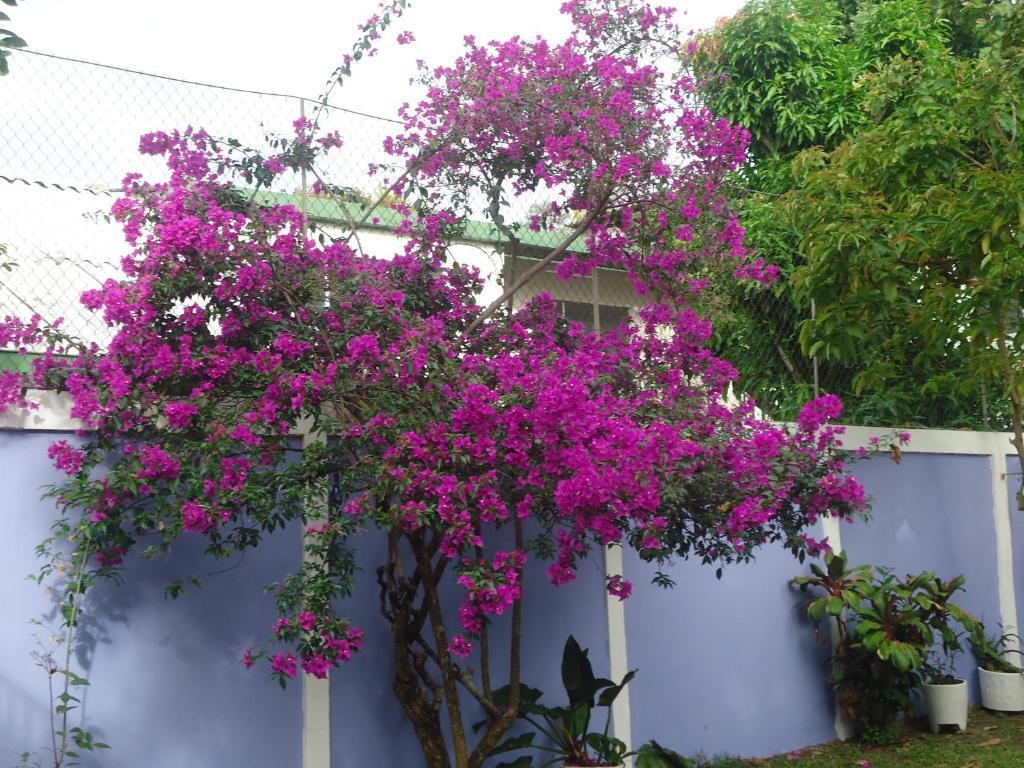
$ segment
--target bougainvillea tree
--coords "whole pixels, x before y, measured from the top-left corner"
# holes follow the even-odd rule
[[[794,428],[783,429],[758,419],[752,403],[728,401],[733,367],[706,351],[711,326],[695,311],[708,274],[732,280],[770,280],[773,271],[743,248],[741,230],[718,191],[720,180],[744,158],[746,133],[693,104],[689,79],[668,73],[659,58],[680,44],[669,12],[634,0],[589,0],[564,3],[574,29],[562,43],[514,40],[480,46],[471,39],[454,65],[422,73],[428,87],[423,101],[405,110],[405,129],[387,144],[403,170],[388,184],[403,216],[395,253],[364,253],[352,231],[323,245],[309,236],[302,213],[288,206],[257,207],[238,183],[253,163],[198,129],[147,135],[139,148],[166,158],[170,175],[157,183],[130,174],[113,209],[132,247],[122,262],[125,276],[81,297],[112,327],[109,345],[77,345],[35,322],[6,321],[0,343],[28,347],[52,341],[29,373],[6,376],[2,406],[31,407],[32,387],[66,391],[84,428],[80,444],[56,441],[50,455],[68,478],[59,491],[63,529],[93,565],[89,580],[116,573],[130,551],[165,552],[181,537],[203,538],[211,555],[223,556],[255,546],[281,525],[303,525],[305,562],[279,584],[273,649],[246,652],[245,664],[265,664],[282,683],[302,672],[322,678],[362,647],[361,631],[343,617],[355,574],[349,536],[356,529],[378,529],[387,539],[387,558],[376,573],[383,611],[393,634],[394,688],[432,768],[479,766],[512,726],[520,705],[521,589],[525,568],[543,568],[556,585],[573,580],[579,561],[596,548],[631,545],[649,560],[693,555],[714,566],[750,558],[758,545],[777,541],[801,557],[825,546],[806,532],[820,517],[856,515],[864,506],[862,489],[843,473],[832,426],[841,404],[831,396],[807,404]],[[564,240],[487,307],[478,304],[479,276],[447,257],[458,214],[447,207],[483,194],[495,211],[510,196],[545,187],[556,201],[529,226],[564,229]],[[642,303],[631,322],[599,335],[562,321],[549,295],[518,306],[513,293],[549,263],[563,276],[585,275],[598,266],[622,269],[631,277]],[[290,166],[315,171],[316,155],[341,143],[299,119],[294,142],[260,166],[272,174]],[[511,655],[501,661],[510,678],[492,681],[490,632],[504,613]],[[440,590],[446,578],[463,588],[457,623],[446,621]],[[477,737],[467,731],[461,687],[487,715]],[[607,589],[625,599],[632,585],[612,576]],[[575,240],[586,242],[586,255],[566,252]]]

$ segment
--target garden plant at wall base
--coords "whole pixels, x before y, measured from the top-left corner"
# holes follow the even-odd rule
[[[540,750],[545,756],[544,766],[556,764],[576,768],[590,766],[612,767],[621,766],[627,753],[626,744],[610,735],[613,702],[636,674],[636,670],[631,671],[617,684],[608,679],[595,677],[587,649],[582,649],[571,634],[564,645],[561,663],[561,673],[567,704],[551,707],[538,703],[543,694],[539,689],[523,686],[519,717],[536,729],[508,739],[491,751],[491,755],[522,749]],[[595,706],[606,710],[603,726],[599,731],[590,731],[591,719]],[[532,756],[522,756],[513,762],[499,764],[498,768],[533,768]],[[496,700],[505,701],[511,692],[506,688],[495,692]]]
[[[636,674],[636,670],[628,672],[617,685],[611,680],[595,677],[587,649],[582,649],[571,634],[563,647],[561,672],[567,705],[548,707],[538,703],[543,694],[540,690],[524,686],[519,716],[536,730],[509,738],[491,752],[491,756],[514,750],[531,749],[542,751],[544,758],[537,768],[558,765],[565,768],[619,768],[627,758],[636,756],[636,768],[693,768],[694,762],[652,740],[629,752],[624,742],[610,735],[613,704]],[[535,768],[534,755],[523,755],[512,761],[497,764],[494,768]],[[589,731],[594,707],[604,708],[606,713],[602,731]],[[495,693],[503,701],[508,694],[508,689]]]
[[[1019,658],[1021,651],[1010,644],[1019,639],[1018,635],[1001,627],[999,634],[987,635],[984,626],[981,622],[970,635],[970,645],[978,664],[979,683],[982,707],[996,711],[1013,712],[1024,712],[1024,670],[1019,666],[1009,661],[1007,656],[1015,653]]]
[[[897,579],[890,569],[866,565],[848,566],[845,553],[825,553],[824,568],[814,563],[810,564],[811,576],[796,577],[791,581],[802,589],[823,593],[807,602],[806,613],[820,634],[825,617],[834,618],[837,634],[829,680],[836,692],[836,702],[856,725],[861,739],[881,743],[892,741],[898,735],[897,718],[911,709],[911,693],[929,679],[945,678],[944,667],[961,648],[957,625],[972,632],[977,622],[950,598],[963,588],[963,575],[944,582],[929,571]],[[938,649],[943,666],[930,664],[929,655]],[[936,713],[944,718],[948,716],[944,708]],[[962,718],[966,726],[966,708]]]

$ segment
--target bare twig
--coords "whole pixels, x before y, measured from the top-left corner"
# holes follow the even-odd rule
[[[505,290],[503,294],[489,304],[470,324],[462,336],[463,341],[481,325],[498,311],[505,302],[553,261],[566,251],[576,239],[583,235],[594,221],[603,211],[611,194],[605,194],[601,200],[558,246],[528,269]]]

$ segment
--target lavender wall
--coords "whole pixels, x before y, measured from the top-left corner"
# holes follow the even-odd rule
[[[88,638],[84,672],[92,683],[85,698],[85,715],[97,738],[115,747],[86,766],[174,768],[196,764],[248,765],[253,768],[301,765],[301,693],[298,683],[283,692],[255,670],[246,673],[239,661],[246,646],[263,646],[276,617],[272,602],[261,589],[295,567],[300,550],[297,532],[292,531],[247,554],[240,563],[214,563],[203,558],[199,549],[177,548],[172,562],[129,562],[129,578],[122,586],[102,585],[91,595],[97,622],[95,635]],[[39,567],[32,548],[46,536],[54,514],[53,503],[40,500],[42,486],[60,480],[45,455],[54,433],[0,431],[0,464],[4,469],[6,503],[2,511],[7,535],[0,538],[0,561],[4,614],[9,631],[0,634],[0,766],[12,765],[23,751],[37,749],[48,742],[46,676],[31,663],[35,629],[27,622],[49,610],[43,590],[23,577]],[[332,758],[334,767],[361,766],[384,759],[389,764],[422,763],[415,737],[391,691],[389,630],[379,614],[374,571],[384,556],[384,539],[364,533],[357,543],[360,569],[357,593],[343,610],[366,634],[366,649],[331,677]],[[558,704],[560,653],[566,637],[572,632],[591,653],[597,674],[609,673],[602,557],[584,561],[578,581],[557,589],[548,584],[541,568],[527,573],[523,680],[548,692],[546,699]],[[172,602],[163,598],[164,586],[176,579],[236,566],[227,572],[203,579],[203,586]],[[498,622],[493,654],[507,660]],[[479,709],[466,700],[467,719],[477,717]],[[456,606],[458,588],[452,584],[450,605]]]
[[[163,589],[171,580],[189,575],[201,576],[237,563],[210,563],[186,548],[175,552],[174,562],[130,561],[131,578],[122,586],[106,585],[97,589],[89,602],[101,623],[85,636],[84,673],[92,683],[83,697],[85,715],[96,736],[114,747],[84,764],[116,768],[178,768],[189,765],[240,765],[271,768],[301,765],[301,716],[299,687],[283,692],[254,671],[246,673],[239,661],[245,647],[263,642],[275,618],[272,602],[260,589],[296,565],[299,549],[296,535],[282,535],[245,557],[233,570],[204,580],[204,586],[175,601],[164,600]],[[50,467],[45,451],[54,434],[0,431],[0,462],[4,480],[3,527],[0,555],[4,632],[0,633],[0,766],[13,765],[22,752],[35,750],[48,742],[45,674],[30,663],[34,632],[46,640],[46,631],[26,623],[51,609],[42,589],[24,578],[39,567],[32,548],[45,537],[54,515],[52,501],[40,501],[40,487],[59,479]]]
[[[886,457],[877,457],[856,466],[856,473],[872,498],[873,510],[871,523],[843,526],[842,543],[852,563],[866,563],[892,567],[898,576],[928,570],[945,579],[961,574],[966,575],[965,592],[958,596],[959,603],[994,629],[1000,620],[999,597],[990,461],[988,456],[936,454],[905,454],[899,466]],[[970,682],[972,701],[978,701],[974,659],[968,652],[957,659],[957,674]]]
[[[626,607],[629,661],[641,670],[632,687],[633,738],[636,743],[655,737],[684,752],[725,753],[753,756],[781,752],[833,738],[833,705],[825,684],[827,648],[814,642],[813,631],[799,613],[799,594],[788,587],[788,579],[807,570],[782,551],[763,550],[755,563],[727,568],[721,581],[699,564],[681,563],[669,572],[678,586],[666,591],[643,585],[654,571],[634,556],[627,556],[627,575],[638,584]],[[841,526],[842,545],[853,562],[892,566],[899,574],[930,569],[945,578],[965,573],[967,590],[960,602],[994,627],[1000,615],[989,457],[981,455],[906,454],[899,466],[886,457],[873,458],[854,467],[873,500],[872,521]],[[968,654],[958,660],[957,669],[977,693],[973,661]],[[1017,585],[1024,591],[1024,563],[1017,559]],[[1014,517],[1017,541],[1024,541],[1024,524]]]
[[[203,587],[172,603],[163,599],[163,587],[174,578],[214,570],[196,551],[179,550],[173,562],[132,562],[129,584],[99,588],[92,599],[103,626],[89,642],[86,714],[100,737],[115,746],[101,757],[104,767],[215,764],[277,767],[301,765],[301,703],[298,685],[282,693],[258,672],[244,672],[238,661],[245,646],[262,644],[274,619],[273,604],[258,588],[295,566],[300,548],[296,532],[289,532],[248,555],[234,570],[206,579]],[[669,573],[678,586],[664,591],[649,584],[654,569],[627,552],[623,567],[636,588],[625,608],[629,667],[640,670],[630,689],[633,743],[653,738],[684,753],[765,755],[828,740],[834,737],[832,699],[825,683],[827,651],[806,622],[788,579],[807,570],[786,553],[769,547],[751,564],[728,567],[721,580],[699,563],[677,563]],[[873,521],[842,527],[842,542],[853,561],[893,566],[899,573],[929,569],[943,576],[967,574],[966,606],[993,626],[999,621],[996,553],[988,456],[906,454],[901,467],[880,458],[856,466],[875,503]],[[22,751],[36,749],[47,741],[45,675],[30,664],[34,628],[26,623],[49,607],[41,589],[22,578],[37,567],[32,547],[45,536],[54,512],[50,501],[39,501],[40,487],[57,479],[45,456],[52,434],[0,431],[0,466],[5,480],[0,565],[5,632],[0,633],[0,765],[13,764]],[[365,533],[359,543],[360,587],[345,611],[367,634],[366,650],[331,678],[332,760],[336,768],[378,763],[415,765],[423,762],[413,735],[392,695],[387,627],[379,616],[373,570],[384,557],[381,537]],[[557,590],[548,584],[541,567],[527,573],[526,591],[524,680],[547,691],[546,701],[558,702],[560,651],[569,632],[590,648],[597,673],[607,675],[609,653],[601,557],[585,562],[579,580]],[[1014,541],[1024,543],[1024,517],[1012,512]],[[1016,558],[1015,584],[1024,595],[1024,558]],[[494,653],[504,655],[504,645],[496,640]],[[960,664],[970,680],[970,661]]]
[[[627,640],[630,666],[640,669],[631,686],[632,734],[636,745],[650,739],[687,754],[700,751],[709,756],[722,753],[747,756],[772,754],[834,738],[831,698],[825,682],[827,646],[816,643],[813,628],[803,621],[797,595],[787,581],[804,570],[792,556],[776,547],[759,551],[756,562],[726,567],[721,580],[716,580],[713,570],[696,562],[680,562],[667,572],[677,585],[669,590],[649,585],[654,569],[629,553],[625,559],[625,573],[635,584],[633,596],[626,602]]]

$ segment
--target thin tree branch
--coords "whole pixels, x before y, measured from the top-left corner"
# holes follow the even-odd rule
[[[593,222],[604,209],[611,193],[604,195],[598,205],[593,208],[582,222],[576,226],[570,234],[552,251],[528,269],[505,290],[503,294],[489,304],[470,324],[462,336],[463,341],[483,323],[497,312],[505,302],[539,273],[548,265],[568,249],[576,239],[585,233]]]
[[[355,221],[349,212],[344,201],[331,190],[330,185],[326,183],[314,167],[310,166],[310,170],[323,189],[327,190],[329,197],[337,204],[349,227],[351,236],[355,237],[356,247],[360,255],[365,258],[366,254],[362,246],[357,233],[357,226]]]
[[[456,687],[457,676],[448,651],[448,641],[436,582],[431,578],[433,571],[428,555],[426,546],[420,536],[407,535],[422,578],[422,582],[426,597],[437,651],[441,660],[440,668],[448,713],[456,768],[470,768],[460,704]]]
[[[458,680],[463,686],[478,702],[487,712],[491,717],[496,719],[501,717],[502,713],[494,704],[490,697],[480,690],[475,684],[469,671],[465,669],[460,669]]]
[[[355,232],[363,227],[370,218],[373,213],[394,191],[399,185],[403,181],[412,174],[416,173],[436,150],[432,150],[427,152],[406,168],[406,169],[393,183],[389,185],[364,213],[362,217],[357,221],[348,235],[344,240],[345,243],[353,236]]]
[[[489,721],[485,732],[470,756],[470,768],[479,768],[505,733],[511,728],[518,716],[521,697],[521,647],[522,625],[522,602],[523,596],[521,592],[519,599],[513,603],[510,637],[510,664],[509,705],[498,717]],[[517,550],[522,551],[524,546],[523,521],[517,518],[514,523],[515,545]],[[521,590],[523,586],[523,571],[519,575]]]

